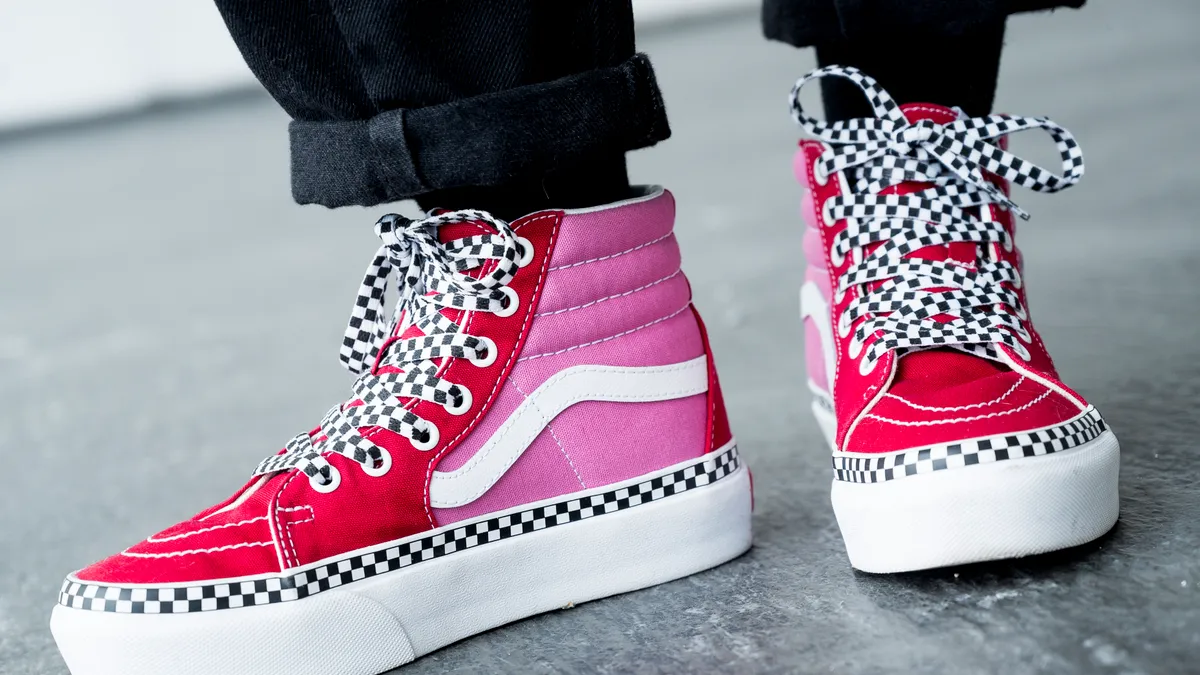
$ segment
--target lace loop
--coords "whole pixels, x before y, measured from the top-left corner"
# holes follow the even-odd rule
[[[846,173],[850,193],[830,198],[824,206],[826,225],[845,220],[846,226],[834,234],[831,257],[835,266],[854,256],[833,290],[838,299],[853,287],[861,290],[839,318],[838,333],[853,334],[854,351],[865,351],[859,372],[868,372],[885,353],[948,347],[1000,361],[996,345],[1004,343],[1019,354],[1029,354],[1017,339],[1030,340],[1020,294],[1021,274],[1011,262],[985,252],[972,263],[910,258],[919,249],[969,243],[992,253],[992,244],[1013,251],[1011,232],[993,217],[991,206],[1029,218],[989,176],[995,176],[1036,191],[1056,192],[1076,184],[1084,174],[1082,151],[1069,131],[1044,117],[1015,117],[1001,114],[969,119],[959,111],[959,118],[942,125],[928,118],[911,123],[897,102],[871,78],[853,67],[829,66],[811,72],[796,82],[789,100],[795,122],[829,147],[813,165],[818,174]],[[847,78],[863,91],[877,117],[826,123],[805,114],[798,96],[806,83],[828,76]],[[1061,176],[1015,156],[991,141],[1012,133],[1032,129],[1043,129],[1055,141],[1062,163]],[[880,193],[905,182],[929,186],[906,195]]]
[[[458,324],[443,313],[442,308],[487,312],[505,317],[515,311],[515,293],[507,284],[512,280],[524,256],[531,256],[508,224],[482,211],[465,210],[438,214],[414,221],[389,213],[374,225],[381,244],[364,274],[338,356],[348,371],[359,375],[352,388],[354,399],[329,410],[315,433],[296,435],[282,452],[259,463],[254,476],[299,468],[315,486],[327,487],[338,475],[324,455],[333,451],[361,464],[369,475],[382,475],[390,464],[391,456],[357,432],[362,427],[382,427],[409,439],[415,449],[426,451],[436,446],[440,434],[436,426],[411,411],[412,404],[421,399],[438,403],[455,414],[465,414],[472,404],[469,390],[439,377],[438,359],[462,358],[478,364],[494,362],[496,346],[491,339],[463,334]],[[439,227],[457,223],[476,223],[494,230],[444,243],[438,240]],[[382,320],[391,276],[398,279],[398,299],[389,321]],[[421,335],[404,338],[398,337],[415,327]],[[487,271],[476,277],[466,272],[480,268]]]

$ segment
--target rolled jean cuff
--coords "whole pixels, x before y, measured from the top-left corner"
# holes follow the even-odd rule
[[[1085,4],[1084,0],[764,0],[762,13],[764,34],[768,39],[782,41],[798,47],[816,46],[839,42],[885,38],[892,40],[906,33],[913,39],[941,36],[953,37],[966,34],[981,27],[1001,23],[1011,14],[1067,7],[1077,8]]]
[[[335,207],[351,205],[367,206],[407,199],[438,190],[470,186],[496,186],[526,179],[536,179],[561,168],[655,144],[671,135],[665,109],[650,62],[644,54],[637,54],[618,66],[597,69],[555,80],[420,108],[388,110],[364,121],[294,121],[289,125],[293,198],[299,203]]]

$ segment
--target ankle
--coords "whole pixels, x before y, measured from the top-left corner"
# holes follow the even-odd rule
[[[922,102],[962,108],[970,117],[990,114],[994,99],[1005,24],[1000,22],[972,27],[954,36],[933,36],[916,39],[909,33],[902,38],[874,38],[870,40],[835,42],[817,46],[816,52],[820,66],[837,64],[856,67],[872,77],[900,103]],[[826,120],[832,121],[875,116],[858,86],[842,78],[826,78],[821,81]],[[933,52],[932,68],[920,67],[912,60],[896,56],[914,52],[914,42],[920,45],[920,50]]]
[[[440,208],[456,209],[469,208],[485,210],[500,218],[510,221],[539,210],[558,208],[584,208],[604,205],[627,198],[632,194],[628,179],[624,155],[595,159],[585,164],[554,171],[542,177],[495,186],[475,186],[439,191],[418,197],[417,202],[423,209]]]

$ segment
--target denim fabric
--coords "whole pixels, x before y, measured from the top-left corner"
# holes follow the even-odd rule
[[[216,0],[231,34],[253,72],[292,118],[291,132],[293,195],[298,202],[331,206],[372,205],[414,197],[446,196],[451,203],[520,185],[523,203],[534,197],[570,196],[572,183],[608,184],[578,198],[624,189],[623,152],[655,144],[671,135],[664,107],[649,59],[635,52],[631,0]],[[994,25],[1010,12],[1082,4],[1083,0],[763,0],[765,35],[801,46],[833,41],[864,41],[876,34],[909,30],[937,35],[959,35],[984,22]]]
[[[785,42],[798,47],[816,46],[838,42],[858,42],[882,38],[894,40],[905,34],[922,38],[954,37],[1003,23],[1006,17],[1015,13],[1066,7],[1080,8],[1087,0],[763,0],[763,27],[766,38]]]
[[[526,181],[596,162],[609,166],[626,151],[652,145],[671,134],[650,61],[635,53],[631,0],[272,0],[215,0],[234,39],[253,72],[294,121],[291,127],[293,190],[296,201],[334,206],[369,205],[458,188]]]

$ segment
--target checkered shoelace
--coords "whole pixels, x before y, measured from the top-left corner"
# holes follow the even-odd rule
[[[390,456],[357,431],[364,427],[383,427],[409,439],[418,450],[430,450],[438,441],[438,428],[409,410],[419,400],[436,402],[454,413],[469,407],[470,392],[438,376],[438,359],[463,358],[484,366],[495,358],[495,344],[490,339],[463,334],[459,325],[440,311],[444,308],[503,314],[516,309],[517,296],[507,285],[523,262],[520,248],[530,246],[505,223],[482,211],[464,210],[435,215],[414,222],[393,214],[382,217],[374,227],[382,244],[365,272],[340,350],[340,358],[347,369],[359,376],[352,389],[360,405],[337,404],[324,416],[318,432],[300,434],[289,441],[284,451],[260,462],[253,475],[298,469],[307,475],[315,490],[330,491],[340,482],[339,473],[322,455],[333,452],[358,462],[369,475],[382,475],[390,465]],[[441,243],[437,235],[439,226],[462,222],[484,223],[497,231]],[[398,277],[399,296],[390,321],[382,321],[389,280],[394,273]],[[494,260],[491,271],[478,277],[464,273]],[[391,340],[415,325],[423,336]]]
[[[843,172],[850,190],[822,205],[826,226],[845,219],[847,227],[835,234],[831,257],[836,267],[852,254],[854,263],[840,276],[835,296],[839,303],[851,288],[860,290],[836,323],[843,339],[858,321],[850,347],[851,358],[858,358],[868,340],[874,337],[860,363],[860,372],[866,375],[886,352],[948,347],[1001,361],[997,345],[1002,343],[1028,359],[1027,313],[1020,300],[1021,275],[1016,267],[998,256],[993,244],[1013,250],[1012,234],[994,218],[989,204],[1029,218],[1002,190],[985,177],[985,172],[1036,191],[1056,192],[1076,184],[1084,173],[1083,154],[1071,133],[1046,118],[993,115],[938,124],[929,119],[910,123],[898,104],[874,79],[851,67],[829,66],[814,71],[798,80],[789,97],[793,117],[804,130],[830,146],[815,165],[818,182]],[[847,78],[865,93],[877,117],[825,123],[805,114],[798,97],[805,83],[829,76]],[[1061,176],[1014,156],[990,141],[1011,133],[1032,129],[1044,129],[1055,141],[1062,160]],[[907,258],[920,248],[972,242],[981,253],[975,264]],[[879,194],[888,188],[908,181],[930,184],[929,188],[906,195]]]

